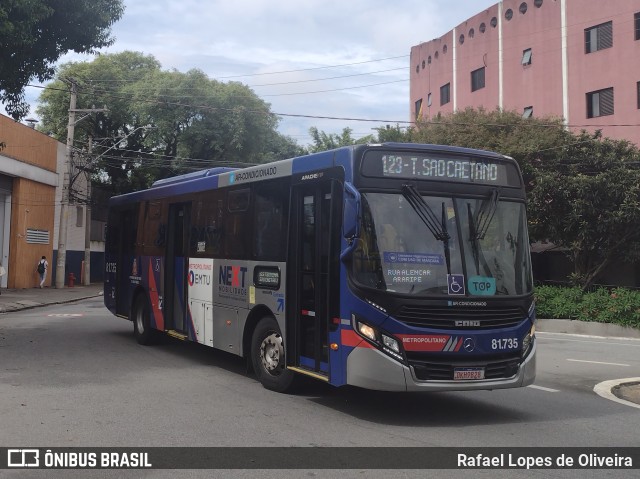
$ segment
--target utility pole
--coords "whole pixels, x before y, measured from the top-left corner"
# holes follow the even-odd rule
[[[67,134],[65,167],[63,174],[63,183],[61,203],[58,242],[58,247],[56,267],[56,272],[55,287],[59,289],[63,288],[65,280],[67,231],[69,190],[73,149],[74,134],[76,121],[75,120],[77,93],[77,85],[75,80],[71,79],[71,93]]]
[[[88,287],[91,283],[90,278],[90,269],[91,237],[90,239],[91,231],[91,173],[90,171],[92,148],[92,136],[89,136],[88,142],[88,159],[87,166],[89,170],[85,171],[86,177],[86,188],[87,202],[85,208],[85,241],[84,264],[84,270],[83,275],[84,279],[83,284]]]
[[[61,203],[58,242],[58,249],[56,267],[56,273],[55,288],[64,288],[66,269],[67,227],[68,225],[68,207],[70,199],[70,190],[73,160],[73,143],[74,139],[75,125],[93,113],[100,112],[108,112],[107,108],[76,109],[77,95],[77,82],[73,79],[69,79],[71,96],[70,98],[69,117],[66,148],[65,165],[63,176],[63,183]],[[76,113],[85,113],[77,121],[76,119]]]

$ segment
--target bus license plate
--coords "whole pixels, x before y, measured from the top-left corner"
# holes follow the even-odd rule
[[[485,378],[485,368],[454,368],[454,375],[453,380],[481,380]]]

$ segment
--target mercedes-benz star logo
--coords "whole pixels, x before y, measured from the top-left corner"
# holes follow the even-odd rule
[[[474,342],[473,338],[466,338],[464,341],[463,346],[465,351],[470,352],[474,351],[475,347],[475,340]]]

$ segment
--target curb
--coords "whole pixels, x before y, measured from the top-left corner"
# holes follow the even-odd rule
[[[614,390],[620,390],[621,387],[628,386],[636,386],[640,385],[640,377],[633,378],[628,378],[605,381],[595,385],[593,390],[600,396],[606,399],[635,408],[640,409],[640,404],[635,403],[620,397],[614,394]]]
[[[103,296],[103,292],[98,292],[100,293],[86,295],[81,297],[72,298],[64,300],[60,300],[43,303],[32,304],[14,303],[15,304],[19,304],[19,307],[14,308],[0,309],[0,314],[4,314],[13,312],[33,309],[46,306],[53,305],[65,304],[80,301],[86,299]]]

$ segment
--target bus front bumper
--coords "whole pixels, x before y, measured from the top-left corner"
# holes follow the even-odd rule
[[[513,388],[528,386],[534,382],[536,374],[536,353],[537,341],[534,341],[531,349],[514,376],[507,378],[484,380],[437,380],[425,381],[417,379],[412,368],[398,362],[376,349],[368,348],[356,348],[349,354],[347,362],[347,384],[373,390],[390,391],[454,391],[487,390]]]

